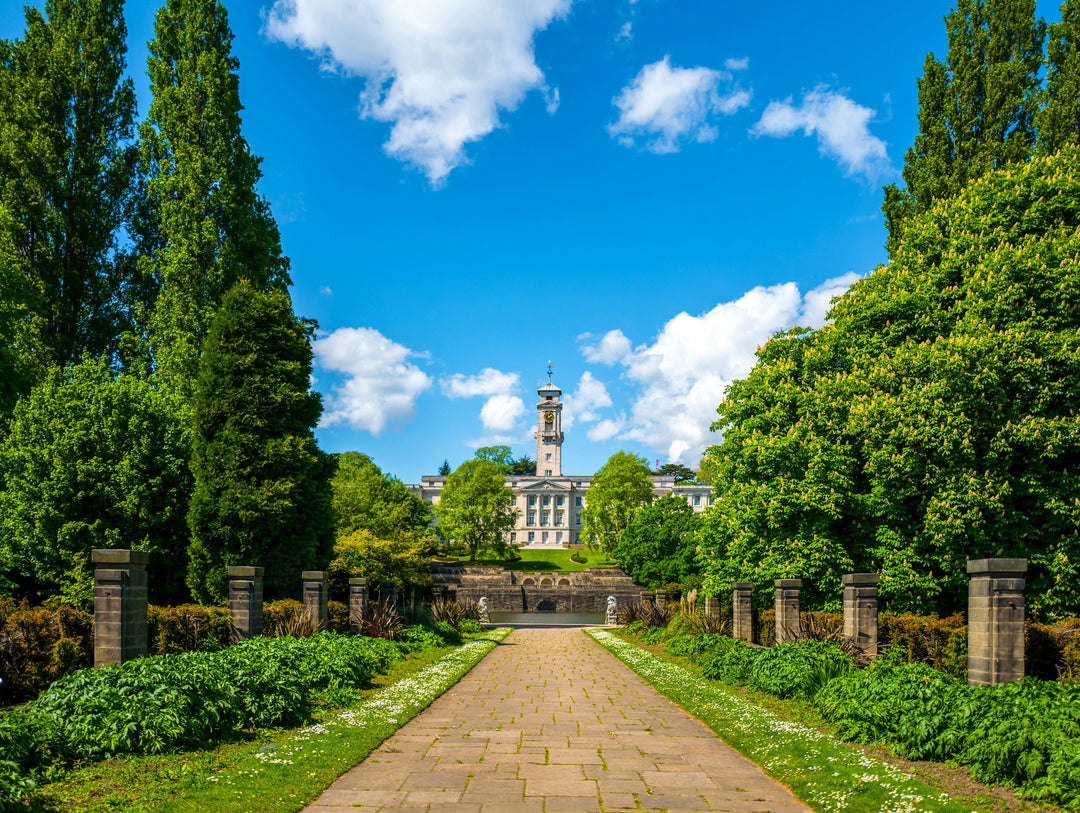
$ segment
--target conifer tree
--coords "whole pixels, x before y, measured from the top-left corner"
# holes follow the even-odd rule
[[[263,292],[245,281],[234,286],[225,296],[208,330],[194,395],[193,469],[195,486],[188,517],[192,538],[189,553],[188,585],[198,601],[222,601],[226,595],[226,566],[248,565],[265,567],[267,597],[298,595],[302,571],[323,567],[329,562],[334,535],[330,482],[333,461],[317,448],[312,431],[322,411],[320,395],[308,391],[313,357],[310,341],[314,326],[295,317],[285,292]]]
[[[1045,23],[1035,18],[1035,0],[961,0],[945,19],[950,47],[944,64],[929,53],[919,84],[919,131],[914,144],[906,153],[903,174],[905,188],[901,190],[894,184],[885,187],[883,207],[888,233],[886,246],[892,256],[898,246],[904,223],[914,214],[927,211],[935,201],[955,196],[972,180],[1007,163],[1025,160],[1031,156],[1035,140],[1034,118],[1040,95],[1039,84]]]
[[[0,42],[0,206],[7,214],[0,226],[12,251],[13,284],[19,289],[23,313],[16,323],[17,352],[39,382],[49,368],[76,362],[85,354],[111,356],[126,325],[132,290],[131,264],[117,246],[130,217],[136,153],[134,141],[135,98],[131,81],[125,78],[126,33],[122,0],[48,0],[43,11],[27,7],[25,39]]]
[[[224,6],[217,0],[168,0],[157,16],[148,64],[153,98],[147,119],[140,128],[142,161],[148,203],[139,223],[142,263],[159,288],[147,315],[148,349],[165,384],[189,397],[206,331],[224,293],[243,278],[259,291],[283,289],[290,283],[287,258],[282,255],[278,230],[265,199],[257,191],[260,159],[253,155],[241,132],[238,61],[231,53],[232,35]]]

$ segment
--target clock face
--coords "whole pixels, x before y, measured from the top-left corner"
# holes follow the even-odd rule
[[[553,423],[554,419],[554,413],[549,411],[544,414],[544,419],[546,423]]]

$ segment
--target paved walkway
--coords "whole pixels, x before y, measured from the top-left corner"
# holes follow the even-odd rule
[[[626,810],[651,811],[809,811],[789,791],[716,737],[708,728],[668,701],[579,629],[517,629],[450,691],[388,739],[362,763],[341,777],[306,810],[316,813],[400,810],[458,813],[542,813]]]

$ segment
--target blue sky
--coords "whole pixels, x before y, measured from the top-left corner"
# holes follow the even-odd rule
[[[479,444],[504,443],[533,457],[536,394],[549,360],[567,397],[564,472],[590,474],[618,449],[696,466],[726,384],[748,372],[755,348],[778,328],[821,323],[829,298],[885,260],[880,186],[896,179],[916,130],[916,84],[927,51],[944,57],[947,2],[729,3],[699,0],[283,0],[229,3],[247,140],[263,161],[262,192],[272,204],[292,266],[295,311],[320,322],[315,379],[327,409],[316,437],[326,451],[365,450],[384,469],[411,483],[447,459],[456,467]],[[138,89],[140,116],[149,107],[145,63],[156,2],[128,2],[129,68]],[[24,23],[14,3],[0,7],[0,37],[20,36]],[[1056,5],[1040,3],[1038,13],[1056,21]]]

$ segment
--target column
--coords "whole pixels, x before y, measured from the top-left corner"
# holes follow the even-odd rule
[[[774,581],[775,589],[775,635],[777,644],[795,640],[801,630],[800,613],[800,603],[801,579],[780,579]]]
[[[736,582],[732,584],[733,608],[733,628],[732,633],[734,638],[749,643],[753,641],[752,605],[753,584],[749,582]]]
[[[968,685],[985,686],[1018,681],[1025,675],[1025,614],[1024,591],[1027,559],[980,559],[966,562],[969,576],[968,643]]]
[[[227,571],[229,586],[228,608],[231,616],[229,642],[234,644],[251,637],[261,635],[263,631],[263,590],[264,568],[245,566],[228,566]]]
[[[368,590],[367,579],[362,577],[354,577],[349,579],[349,609],[350,631],[358,635],[362,633],[363,618],[367,611],[368,597]]]
[[[642,605],[650,605],[654,603],[655,595],[653,592],[640,592],[640,600]]]
[[[715,596],[705,596],[704,603],[704,614],[707,618],[718,621],[721,616],[721,609],[719,597]]]
[[[327,571],[304,571],[302,575],[303,585],[303,598],[304,612],[314,625],[321,629],[328,624],[327,587]]]
[[[147,582],[146,565],[149,560],[149,552],[106,549],[94,549],[91,554],[94,565],[94,667],[119,664],[148,653],[147,627]]]
[[[878,587],[880,576],[876,573],[854,573],[843,575],[843,637],[855,644],[867,656],[873,658],[879,654],[878,641]]]
[[[658,609],[662,611],[666,609],[667,603],[667,592],[663,589],[658,589],[655,593],[655,602]]]

